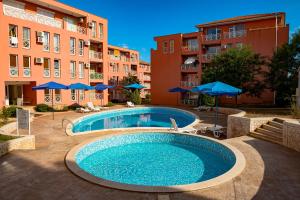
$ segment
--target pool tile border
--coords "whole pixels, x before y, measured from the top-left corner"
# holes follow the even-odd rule
[[[246,161],[244,155],[238,150],[224,141],[220,141],[209,137],[192,134],[180,133],[172,132],[162,132],[168,134],[170,133],[174,134],[194,135],[192,136],[201,137],[221,144],[230,149],[234,154],[236,158],[236,162],[234,166],[230,170],[223,174],[219,176],[209,180],[197,183],[184,185],[168,186],[145,186],[129,184],[125,184],[107,180],[96,177],[84,171],[76,164],[75,157],[76,153],[85,145],[97,140],[102,139],[108,138],[117,135],[123,135],[127,133],[115,133],[86,140],[73,148],[66,154],[65,159],[65,163],[68,169],[77,176],[87,181],[98,185],[122,190],[131,191],[141,192],[160,193],[164,193],[183,192],[197,190],[205,189],[211,187],[224,183],[231,180],[242,173],[246,165]],[[148,130],[141,133],[149,132],[157,132],[161,133],[162,131],[156,131]],[[134,133],[140,133],[142,132],[138,131]],[[132,132],[129,133],[132,134]]]

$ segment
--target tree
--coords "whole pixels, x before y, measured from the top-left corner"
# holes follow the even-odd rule
[[[137,104],[141,104],[141,103],[136,96],[137,96],[137,93],[140,99],[140,91],[136,89],[124,89],[123,92],[127,98],[128,99],[134,103]],[[140,81],[137,76],[131,75],[133,74],[128,74],[128,76],[123,78],[122,83],[123,87],[124,86],[136,83],[140,84]],[[140,103],[136,103],[133,101],[136,101]],[[136,90],[136,94],[135,92]]]
[[[259,97],[261,93],[264,88],[264,83],[260,80],[265,76],[262,76],[263,73],[262,66],[266,64],[264,57],[259,54],[252,52],[251,49],[245,47],[243,48],[232,48],[214,57],[214,58],[203,71],[203,75],[202,77],[203,83],[218,81],[224,82],[233,86],[240,88],[245,92],[252,96]]]
[[[291,104],[291,98],[295,91],[297,87],[298,79],[298,73],[300,62],[300,30],[298,32],[294,34],[290,42],[290,43],[283,45],[274,52],[272,57],[269,63],[269,67],[270,69],[267,75],[268,83],[269,88],[276,92],[276,104],[282,106]]]

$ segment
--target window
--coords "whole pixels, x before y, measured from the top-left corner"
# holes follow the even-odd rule
[[[44,99],[45,103],[51,103],[51,98],[52,100],[50,90],[49,89],[45,89],[44,92]]]
[[[58,34],[54,34],[54,39],[53,37],[54,45],[54,51],[55,53],[59,53],[60,51],[60,35]]]
[[[245,35],[246,33],[245,25],[243,24],[239,24],[237,25],[236,25],[229,27],[229,32],[228,37],[231,38],[241,37]]]
[[[29,49],[30,47],[30,28],[23,27],[23,47]]]
[[[43,50],[46,51],[50,51],[50,33],[48,32],[42,32],[44,33],[43,36],[44,34],[43,39]]]
[[[78,65],[79,69],[79,78],[84,78],[84,63],[83,62],[79,62],[79,67]]]
[[[76,46],[76,39],[72,37],[70,39],[70,53],[71,55],[75,55],[75,54],[76,50],[75,52]]]
[[[70,64],[70,70],[71,78],[76,78],[76,63],[73,61],[71,61]]]
[[[102,39],[103,39],[103,33],[104,35],[103,30],[103,24],[100,23],[99,26],[99,38]]]
[[[78,90],[79,94],[79,100],[82,101],[85,99],[85,95],[84,90]]]
[[[92,23],[92,28],[91,33],[93,38],[95,38],[97,34],[96,31],[96,23],[94,20]]]
[[[217,40],[221,38],[221,29],[217,28],[210,28],[208,29],[207,30],[207,34],[205,38],[207,40]]]
[[[77,99],[76,90],[72,89],[71,92],[71,100],[73,101],[77,101]]]
[[[26,77],[30,77],[31,75],[31,69],[30,71],[31,65],[31,60],[29,56],[23,56],[23,76]]]
[[[57,103],[61,102],[61,90],[59,89],[55,89],[55,97],[54,95],[55,102],[59,102]]]
[[[163,53],[166,54],[168,53],[168,43],[167,42],[163,42]]]
[[[77,26],[74,19],[67,17],[65,18],[66,24],[66,28],[68,31],[77,32]]]
[[[50,75],[50,59],[48,58],[44,58],[44,63],[43,64],[44,70],[44,74],[43,72],[44,77],[50,77],[51,73]]]
[[[170,40],[170,51],[169,49],[170,53],[174,53],[174,40]]]
[[[189,50],[193,51],[197,51],[198,49],[198,40],[196,39],[190,39],[188,40],[187,41],[187,45]]]
[[[18,56],[16,55],[10,54],[10,76],[13,77],[17,77],[18,75]]]
[[[10,47],[18,47],[18,27],[15,25],[9,25],[9,43]]]
[[[60,78],[61,74],[60,60],[59,59],[55,59],[54,62],[54,77],[56,78]]]
[[[84,55],[84,40],[79,40],[79,55],[82,56]]]

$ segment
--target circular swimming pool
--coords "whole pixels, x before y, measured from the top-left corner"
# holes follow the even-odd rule
[[[132,108],[116,110],[106,111],[86,116],[75,121],[74,125],[72,129],[72,134],[76,135],[85,132],[95,131],[108,129],[123,128],[146,127],[170,127],[170,118],[174,118],[176,121],[179,128],[187,126],[191,124],[196,120],[196,116],[192,113],[179,109],[164,107],[141,107],[139,108]]]
[[[76,147],[67,154],[66,161],[67,166],[75,173],[83,178],[95,183],[106,186],[121,189],[137,191],[156,192],[175,192],[199,189],[212,186],[228,180],[240,173],[243,168],[244,162],[243,156],[234,148],[210,139],[203,137],[174,133],[164,133],[145,132],[141,133],[135,133],[99,138],[84,143]]]

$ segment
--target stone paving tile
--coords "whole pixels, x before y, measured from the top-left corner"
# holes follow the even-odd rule
[[[114,130],[106,133],[77,136],[71,137],[65,135],[64,131],[61,127],[61,121],[63,117],[74,119],[83,115],[74,112],[70,112],[66,114],[59,113],[55,115],[55,120],[51,120],[51,116],[38,117],[32,124],[32,131],[36,136],[36,150],[24,151],[14,151],[0,158],[0,200],[13,199],[43,199],[48,200],[60,199],[58,200],[70,199],[133,200],[157,200],[157,194],[147,193],[141,193],[117,190],[92,184],[74,175],[65,167],[64,160],[65,155],[70,149],[84,140],[102,135],[116,133]],[[230,139],[226,141],[240,150],[244,155],[247,161],[246,167],[242,174],[230,181],[220,185],[203,190],[188,192],[170,194],[170,200],[223,199],[229,200],[240,199],[273,199],[277,200],[288,199],[300,199],[300,153],[291,150],[281,146],[249,137],[245,136],[238,138]],[[203,123],[213,123],[213,119],[214,113],[198,113]],[[226,125],[227,116],[221,116],[220,121],[221,125]]]

